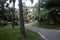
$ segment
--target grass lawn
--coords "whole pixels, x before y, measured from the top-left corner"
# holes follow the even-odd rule
[[[44,28],[53,29],[60,29],[60,25],[54,24],[50,24],[46,22],[42,22],[40,25],[40,27]],[[38,27],[38,23],[37,22],[33,24],[31,25],[33,26]]]
[[[7,26],[0,28],[0,40],[21,40],[20,35],[20,31],[18,30],[20,30],[18,26],[15,26],[14,30],[11,25],[7,25]],[[26,31],[26,36],[27,36],[25,40],[40,40],[40,37],[37,33],[27,29],[25,29]]]

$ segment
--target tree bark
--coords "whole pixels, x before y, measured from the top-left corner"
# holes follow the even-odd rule
[[[14,28],[15,16],[15,2],[13,2],[13,9],[12,20],[12,24],[13,28]]]
[[[25,38],[26,37],[25,32],[24,22],[23,11],[22,0],[19,0],[19,8],[20,20],[20,29],[21,37]]]
[[[40,27],[41,16],[40,13],[40,0],[38,0],[38,26]]]

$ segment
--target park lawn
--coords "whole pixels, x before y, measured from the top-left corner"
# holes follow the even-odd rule
[[[15,26],[14,30],[11,25],[7,25],[7,26],[0,28],[0,40],[21,40],[20,36],[20,32],[19,29],[20,31],[19,26]],[[37,33],[27,29],[25,29],[26,33],[26,39],[24,40],[40,40],[40,37]]]
[[[60,25],[56,24],[50,24],[46,22],[42,22],[40,25],[41,28],[45,28],[52,29],[60,29]],[[32,26],[37,27],[38,27],[38,23],[36,21],[33,25],[32,23]]]

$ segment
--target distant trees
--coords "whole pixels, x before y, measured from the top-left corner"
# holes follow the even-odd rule
[[[28,22],[27,21],[27,18],[28,10],[25,3],[24,2],[22,3],[23,7],[23,11],[24,21]]]
[[[4,11],[5,11],[4,8],[5,10],[4,6],[5,8],[4,4],[5,4],[7,0],[0,0],[0,20],[4,19],[5,14]],[[5,16],[5,18],[6,18],[6,17]]]
[[[12,14],[13,12],[12,17],[12,24],[13,28],[14,28],[15,16],[15,1],[17,0],[9,0],[10,3],[13,2],[13,9]]]
[[[41,17],[40,6],[41,8],[40,4],[40,0],[38,0],[38,18],[37,16],[38,20],[38,25],[40,28],[41,19]]]
[[[45,5],[45,8],[49,10],[53,9],[54,7],[54,10],[53,10],[49,12],[48,13],[48,17],[47,15],[48,19],[49,19],[56,23],[60,23],[59,19],[60,21],[60,0],[48,0]]]
[[[40,1],[42,0],[38,0],[38,4],[37,2],[36,5],[34,7],[36,10],[37,15],[35,19],[37,19],[38,23],[38,26],[40,26],[41,20],[41,12],[40,11],[41,5]]]
[[[54,8],[52,7],[56,8],[60,8],[60,0],[47,0],[45,6],[47,8]]]
[[[52,21],[56,23],[60,23],[59,19],[60,20],[60,0],[40,0],[40,4],[39,5],[40,5],[40,8],[43,8],[44,10],[40,10],[41,18],[42,18],[42,14],[45,17],[46,15],[47,19],[51,22]],[[38,9],[37,8],[38,8],[38,3],[35,5],[36,11],[37,12]],[[37,13],[36,13],[37,14]]]
[[[10,18],[11,14],[10,13],[9,3],[7,3],[5,2],[9,0],[0,0],[0,24],[2,24],[4,24],[2,25],[7,24],[7,22]],[[2,23],[2,22],[3,22],[4,23]]]
[[[9,7],[9,3],[7,3],[5,2],[9,0],[0,0],[0,20],[4,20],[8,21],[11,16],[11,13],[10,13],[12,9]]]
[[[13,23],[13,27],[14,29],[14,25],[15,15],[15,0],[9,0],[9,2],[7,3],[8,0],[0,0],[0,20],[8,21],[12,21]],[[9,6],[12,1],[13,3],[13,7],[9,7]]]

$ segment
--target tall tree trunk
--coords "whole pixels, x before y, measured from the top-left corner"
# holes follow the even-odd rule
[[[23,11],[22,0],[19,0],[19,8],[20,20],[20,29],[21,37],[23,37],[24,39],[25,35],[25,31],[24,22]]]
[[[2,3],[2,15],[3,15],[5,15],[4,10],[4,3]],[[2,16],[2,20],[3,19],[5,18]]]
[[[38,0],[38,26],[40,27],[41,16],[40,13],[40,0]]]
[[[13,28],[14,28],[15,16],[15,2],[13,2],[13,11],[12,20],[12,24]]]

